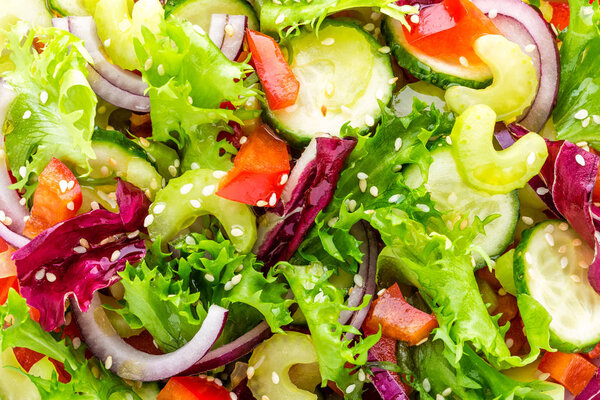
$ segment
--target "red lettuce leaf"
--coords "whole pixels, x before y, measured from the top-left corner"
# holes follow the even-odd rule
[[[61,223],[43,232],[28,244],[13,254],[22,295],[30,306],[34,307],[40,311],[40,325],[49,332],[64,324],[65,301],[69,298],[77,302],[82,311],[87,311],[95,291],[107,287],[119,279],[118,272],[124,269],[127,262],[133,263],[143,258],[146,252],[145,242],[136,234],[127,235],[143,229],[143,221],[148,212],[149,204],[142,191],[129,184],[119,180],[116,194],[120,212],[116,213],[101,209],[91,211]]]
[[[293,255],[300,245],[305,235],[314,222],[317,215],[322,210],[330,203],[336,188],[340,173],[345,161],[356,145],[356,141],[331,137],[320,137],[312,140],[296,164],[290,175],[288,182],[283,192],[279,203],[262,217],[259,226],[259,235],[255,248],[258,259],[264,262],[266,266],[270,266],[279,261],[286,261]]]

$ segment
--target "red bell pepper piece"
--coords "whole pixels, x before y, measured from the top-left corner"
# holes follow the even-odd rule
[[[27,348],[19,347],[13,347],[13,352],[17,361],[26,372],[29,372],[31,368],[45,356],[42,354]],[[63,383],[67,383],[71,380],[71,376],[65,369],[63,364],[49,357],[50,362],[54,365],[57,372],[59,382]]]
[[[40,175],[38,186],[34,194],[33,205],[30,217],[26,223],[24,231],[24,235],[32,238],[38,235],[45,230],[76,215],[82,203],[82,196],[79,184],[72,172],[62,163],[58,159],[53,158]]]
[[[261,82],[270,109],[277,110],[291,106],[295,104],[299,93],[299,83],[283,55],[281,49],[274,39],[264,34],[248,29],[247,30],[247,40],[256,72]]]
[[[597,367],[589,361],[579,354],[567,354],[559,352],[546,352],[542,358],[538,368],[541,372],[549,373],[551,378],[555,380],[561,384],[575,396],[579,394],[587,385],[595,374]]]
[[[18,291],[18,284],[16,271],[16,267],[13,260],[10,258],[15,249],[8,245],[4,240],[0,239],[0,305],[5,303],[7,299],[9,290],[11,287]]]
[[[587,359],[592,360],[593,360],[600,356],[600,343],[598,343],[592,351],[588,353],[583,354]]]
[[[266,207],[275,205],[282,192],[290,172],[289,154],[287,144],[274,136],[266,126],[260,125],[247,139],[234,159],[234,166],[221,181],[217,192],[218,196],[246,204]]]
[[[161,391],[156,400],[231,400],[230,392],[226,390],[223,386],[218,384],[213,381],[209,382],[205,377],[173,377]]]
[[[366,327],[371,331],[377,331],[380,325],[384,336],[397,340],[406,342],[410,345],[416,345],[427,339],[432,330],[438,326],[437,321],[434,316],[417,309],[406,302],[397,284],[396,283],[375,300],[365,322]]]

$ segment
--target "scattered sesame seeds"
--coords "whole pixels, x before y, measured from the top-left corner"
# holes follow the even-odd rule
[[[531,217],[526,216],[522,216],[521,220],[527,225],[533,225],[534,221]]]
[[[353,280],[356,286],[361,287],[363,287],[364,283],[364,280],[362,276],[358,274],[355,274],[353,278]]]
[[[397,138],[394,143],[394,149],[396,152],[400,150],[402,148],[403,142],[402,138]]]
[[[224,171],[220,171],[218,170],[213,172],[213,177],[217,179],[220,179],[226,176],[227,174],[228,173]]]
[[[279,375],[278,376],[277,372],[273,371],[272,374],[272,378],[271,376],[273,384],[278,384],[280,380]]]
[[[190,204],[192,207],[197,209],[201,207],[202,205],[200,201],[196,199],[191,199],[190,202]]]
[[[353,384],[349,385],[346,389],[346,393],[349,394],[353,392],[355,390],[356,386],[355,384]]]
[[[567,257],[566,256],[562,256],[560,260],[560,265],[562,269],[564,269],[568,266],[569,262]]]
[[[261,398],[261,400],[270,400],[268,396],[267,395],[263,395]]]
[[[277,204],[277,197],[276,193],[272,193],[272,194],[269,199],[269,206],[273,207],[274,206]]]
[[[210,282],[214,282],[215,281],[215,277],[212,274],[208,273],[206,274],[205,275],[205,279]]]
[[[588,117],[582,121],[582,127],[585,128],[588,126],[589,126],[590,122],[590,117]]]
[[[257,200],[256,206],[260,207],[264,207],[268,205],[268,202],[263,200],[259,200],[258,202]]]
[[[110,257],[111,262],[114,262],[120,258],[121,252],[119,250],[115,250],[111,255],[111,259]]]
[[[339,219],[338,217],[333,217],[328,220],[328,226],[331,227],[335,226],[336,222],[337,223]]]
[[[585,160],[581,154],[577,154],[575,157],[576,162],[580,165],[583,166],[585,166],[586,165]]]
[[[27,110],[23,115],[23,120],[26,120],[30,118],[32,114],[33,113],[29,110]]]
[[[444,396],[448,396],[452,393],[452,389],[449,387],[445,389],[441,394]],[[508,339],[511,340],[513,339]],[[507,346],[510,347],[512,346]]]
[[[159,76],[163,76],[165,73],[165,69],[163,65],[164,64],[159,64],[157,68],[157,74],[158,72]]]
[[[213,194],[215,190],[215,185],[208,185],[204,187],[203,186],[202,192],[201,190],[203,196],[209,196]]]
[[[532,152],[528,155],[527,160],[527,164],[532,166],[536,159],[536,154],[533,152]]]
[[[335,39],[333,38],[327,38],[321,41],[322,46],[323,45],[326,46],[330,46],[334,44],[335,43]]]
[[[166,208],[166,204],[164,203],[159,203],[155,205],[153,209],[153,214],[158,215],[162,213],[165,209]]]
[[[379,193],[378,190],[379,189],[375,186],[371,186],[369,190],[370,194],[374,197],[377,197]]]
[[[467,67],[469,66],[469,62],[467,58],[463,56],[462,55],[459,59],[460,64],[463,66]]]
[[[45,276],[46,273],[44,269],[39,269],[35,274],[35,279],[38,280],[42,280]]]
[[[446,136],[445,140],[448,145],[452,145],[452,140],[450,136]]]
[[[581,282],[581,278],[578,275],[572,274],[570,277],[571,280],[576,283],[580,283]]]
[[[81,346],[81,339],[78,337],[74,337],[72,341],[73,348],[76,350]]]
[[[75,207],[75,206],[73,201],[69,201],[66,205],[66,208],[71,211],[74,211]]]
[[[153,223],[154,219],[154,215],[150,214],[149,215],[148,214],[144,220],[144,227],[148,227],[149,226]]]
[[[418,24],[420,20],[419,15],[417,14],[413,14],[412,16],[411,14],[410,21],[414,24]]]
[[[57,279],[56,275],[50,272],[49,272],[45,275],[48,282],[55,282]]]
[[[247,142],[247,138],[246,136],[242,136],[239,141],[241,145],[245,144]]]
[[[498,14],[498,10],[496,9],[490,9],[488,13],[488,17],[491,19],[495,19]]]
[[[563,245],[559,247],[558,252],[560,254],[565,254],[567,250],[567,246],[565,245]]]
[[[104,365],[106,369],[110,369],[112,367],[113,361],[112,356],[109,355],[106,359]]]
[[[555,244],[554,238],[552,234],[548,233],[545,234],[545,239],[550,246],[553,247]]]
[[[348,115],[352,113],[352,110],[348,107],[344,105],[343,104],[340,108],[343,113]]]
[[[105,177],[109,175],[110,173],[110,171],[107,166],[102,166],[100,170],[101,174]]]
[[[382,289],[377,292],[377,296],[379,296],[379,297],[383,295],[386,291],[386,289]]]
[[[428,212],[430,211],[430,207],[424,204],[417,204],[416,207],[420,209],[420,210],[424,212]]]
[[[357,174],[357,178],[360,180],[361,179],[366,179],[364,180],[368,179],[368,175],[366,173],[362,172],[358,172]]]
[[[49,95],[48,94],[46,91],[42,91],[40,94],[40,101],[43,106],[48,100]]]
[[[281,186],[285,185],[287,182],[289,178],[289,175],[287,174],[283,174],[280,179],[279,184]]]
[[[23,206],[25,206],[27,202],[28,201],[24,198],[22,198],[19,200],[19,204]]]
[[[186,195],[190,193],[194,186],[192,183],[189,183],[184,185],[180,188],[180,192],[182,195]],[[204,192],[204,189],[203,190]]]
[[[177,176],[177,168],[174,166],[172,165],[168,167],[168,170],[171,176],[173,177]]]
[[[237,274],[239,275],[234,275],[231,281],[234,286],[240,283],[242,278],[242,275],[241,275]]]
[[[390,197],[388,201],[390,202],[388,203],[393,203],[397,202],[400,198],[400,195],[399,194],[395,194]]]
[[[588,111],[584,109],[581,109],[575,113],[573,117],[576,119],[581,120],[582,120],[588,117]]]
[[[81,246],[77,246],[73,249],[76,253],[80,254],[83,254],[87,252],[87,249],[85,247]]]
[[[229,281],[225,283],[224,288],[225,291],[230,291],[233,287],[233,285],[231,281]]]
[[[536,189],[536,193],[539,195],[545,195],[549,193],[549,189],[548,189],[544,187],[540,187]]]
[[[128,233],[127,236],[129,239],[133,239],[139,236],[140,232],[139,230],[135,230],[135,231]]]
[[[241,229],[237,227],[233,227],[231,231],[231,236],[235,237],[239,237],[244,235],[244,231]]]
[[[423,381],[422,385],[424,390],[427,392],[429,392],[431,389],[431,385],[428,379],[426,377]]]
[[[355,211],[357,206],[357,202],[353,199],[351,199],[347,201],[347,207],[349,212],[351,213]]]
[[[68,181],[67,185],[67,189],[70,190],[74,187],[75,183],[75,181],[71,180],[69,181]]]
[[[325,87],[325,93],[327,97],[331,97],[333,95],[335,88],[332,82],[328,82]]]
[[[359,179],[358,185],[361,192],[364,193],[366,191],[368,184],[366,179]]]
[[[283,14],[279,14],[275,21],[275,24],[279,25],[283,23],[285,19],[285,16]]]

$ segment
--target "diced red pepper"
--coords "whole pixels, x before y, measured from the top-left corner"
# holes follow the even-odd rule
[[[369,350],[369,354],[373,356],[378,361],[389,362],[397,365],[396,348],[396,340],[382,335],[379,341]],[[411,394],[411,387],[403,381],[401,377],[393,371],[391,374],[396,382],[403,387],[406,393]],[[366,336],[377,333],[376,331],[372,331],[367,327],[365,325],[364,329]]]
[[[33,205],[30,217],[26,223],[24,231],[24,235],[32,238],[38,235],[45,230],[76,215],[82,203],[82,196],[79,184],[72,172],[61,162],[57,159],[53,158],[40,175],[37,189],[34,194]]]
[[[281,49],[275,40],[269,36],[249,29],[247,29],[247,40],[256,72],[260,80],[270,109],[277,110],[291,106],[295,104],[299,93],[299,83],[283,55]]]
[[[274,136],[268,127],[260,125],[247,139],[234,159],[234,166],[221,181],[217,192],[218,196],[246,204],[266,207],[275,205],[282,192],[290,172],[290,165],[287,144]]]
[[[411,30],[404,28],[404,34],[409,45],[416,49],[416,53],[421,52],[426,55],[451,64],[464,67],[470,66],[476,68],[482,67],[483,62],[475,53],[473,49],[473,43],[479,37],[486,34],[502,34],[486,15],[468,0],[444,0],[443,2],[424,8],[420,11],[418,23],[410,21]],[[462,57],[466,58],[466,63],[460,61]]]
[[[587,385],[595,374],[597,367],[589,361],[579,354],[567,354],[559,352],[546,352],[542,358],[538,368],[541,372],[549,373],[551,378],[555,380],[561,384],[575,396],[579,394]]]
[[[0,305],[6,302],[8,295],[9,289],[13,288],[18,291],[18,283],[16,271],[16,267],[13,260],[11,259],[12,253],[16,250],[9,245],[5,241],[0,238]]]
[[[566,2],[549,1],[550,4],[553,10],[552,14],[552,18],[550,22],[553,25],[559,30],[562,30],[568,27],[570,18],[569,4]]]
[[[377,331],[380,325],[384,336],[397,340],[406,342],[410,345],[416,345],[427,339],[432,330],[438,326],[437,321],[434,316],[419,310],[406,302],[397,284],[395,284],[374,301],[368,316],[365,322],[366,327],[372,331]]]
[[[46,357],[42,354],[34,351],[27,348],[19,347],[14,347],[12,350],[19,364],[28,373],[32,367],[43,358]],[[65,369],[63,364],[55,360],[50,358],[50,362],[54,365],[58,375],[59,382],[66,383],[70,381],[71,377],[69,373]]]
[[[592,351],[588,353],[583,354],[587,359],[592,360],[593,360],[600,356],[600,343],[598,343]]]
[[[216,383],[214,381],[210,382],[205,377],[173,377],[161,391],[156,400],[231,400],[230,392],[226,390],[223,386]]]

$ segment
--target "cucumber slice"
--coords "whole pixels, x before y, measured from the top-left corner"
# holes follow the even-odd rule
[[[87,16],[91,15],[88,11],[85,5],[85,0],[48,0],[48,7],[53,11],[61,16]]]
[[[92,146],[97,158],[90,160],[90,165],[93,169],[88,177],[99,182],[107,181],[115,177],[119,177],[128,182],[144,190],[147,196],[152,199],[154,195],[162,186],[162,177],[157,171],[142,148],[119,132],[115,131],[108,131],[97,129],[92,138]]]
[[[244,15],[248,17],[248,27],[253,30],[258,30],[259,22],[253,7],[246,0],[168,0],[165,6],[165,11],[166,15],[173,15],[177,17],[188,21],[195,25],[201,26],[208,33],[210,26],[212,14]]]
[[[540,303],[553,318],[550,324],[551,346],[563,352],[586,352],[592,349],[600,340],[600,297],[588,282],[588,268],[594,257],[594,250],[587,245],[567,223],[555,220],[543,222],[524,232],[522,240],[516,249],[514,260],[514,278],[518,294],[527,294]]]
[[[391,100],[393,86],[390,84],[393,74],[389,55],[377,51],[382,47],[370,35],[357,25],[347,22],[328,20],[321,25],[318,33],[304,29],[299,35],[290,38],[283,45],[287,48],[292,69],[300,84],[300,90],[296,104],[283,110],[272,111],[265,105],[264,118],[275,128],[277,132],[291,143],[298,146],[306,145],[312,138],[323,132],[338,136],[343,125],[350,121],[350,126],[366,132],[380,117],[381,111],[378,100],[386,104]]]
[[[180,160],[176,151],[165,144],[142,138],[135,138],[135,142],[141,146],[146,153],[149,160],[156,165],[157,170],[166,181],[178,176],[181,170],[180,167]]]
[[[52,26],[51,20],[52,16],[46,7],[45,0],[2,0],[0,15],[0,30],[10,30],[18,20],[28,22],[35,26]],[[3,36],[0,32],[0,39],[3,40]],[[0,50],[3,48],[0,44]]]
[[[476,216],[483,220],[491,215],[500,215],[485,226],[485,235],[480,235],[474,240],[474,244],[479,246],[492,258],[501,254],[513,241],[513,237],[519,216],[519,199],[516,191],[503,195],[495,195],[491,196],[484,192],[477,191],[465,183],[458,172],[456,164],[448,146],[442,146],[432,151],[433,162],[430,167],[426,187],[430,192],[438,210],[444,212],[449,212],[447,218],[453,221],[457,220],[468,213],[470,222]],[[410,166],[405,172],[406,183],[410,188],[415,188],[421,185],[422,179],[418,166]],[[479,265],[483,264],[483,259],[475,252],[475,258]]]
[[[400,66],[406,68],[411,74],[420,79],[431,83],[441,88],[445,89],[450,86],[457,85],[480,89],[488,86],[492,81],[492,74],[490,69],[486,66],[479,67],[471,66],[464,66],[460,64],[449,64],[443,61],[424,54],[414,47],[407,43],[401,22],[392,18],[387,17],[382,24],[382,32],[388,45],[391,49]]]
[[[431,104],[433,103],[438,110],[442,110],[446,109],[446,103],[444,97],[444,91],[436,86],[423,81],[418,81],[405,86],[392,97],[392,109],[395,115],[401,117],[407,116],[412,112],[414,100],[416,98],[424,103]]]

